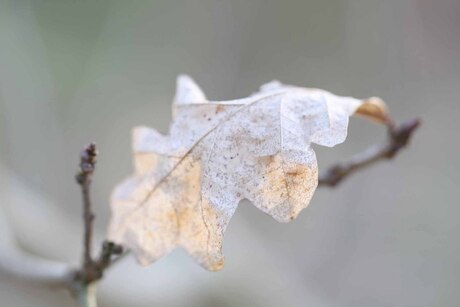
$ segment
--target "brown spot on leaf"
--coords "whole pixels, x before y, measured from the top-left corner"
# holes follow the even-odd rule
[[[225,110],[223,109],[225,109],[223,105],[219,105],[216,107],[215,114],[219,114],[221,112]]]

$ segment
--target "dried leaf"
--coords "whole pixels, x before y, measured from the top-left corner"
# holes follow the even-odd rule
[[[311,147],[312,143],[331,147],[346,140],[348,118],[358,110],[364,110],[369,102],[347,97],[341,97],[322,90],[287,86],[275,81],[261,87],[260,91],[247,98],[235,100],[214,102],[208,101],[198,86],[188,76],[180,76],[173,106],[173,122],[167,137],[148,127],[139,127],[134,130],[133,142],[135,174],[116,187],[112,196],[112,216],[109,232],[110,239],[131,249],[140,263],[146,265],[152,263],[178,246],[185,248],[204,268],[214,271],[223,267],[222,243],[224,232],[241,199],[248,199],[258,208],[280,222],[287,222],[295,218],[309,203],[318,183],[318,171],[316,157]],[[365,116],[375,117],[376,112],[360,112]]]
[[[377,97],[372,97],[365,100],[363,104],[355,111],[356,115],[364,116],[370,119],[379,123],[385,124],[390,123],[390,119],[388,110],[386,105],[384,101]]]

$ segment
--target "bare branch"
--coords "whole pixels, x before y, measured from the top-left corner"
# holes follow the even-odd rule
[[[80,169],[76,177],[77,182],[81,185],[83,200],[84,238],[84,252],[83,267],[88,268],[93,265],[92,254],[93,223],[94,219],[94,215],[92,212],[92,207],[90,195],[90,188],[93,173],[94,173],[97,155],[96,146],[93,142],[84,148],[80,155],[80,163],[79,165]]]
[[[388,123],[388,138],[384,143],[373,146],[363,152],[352,157],[350,160],[335,165],[319,175],[319,186],[323,186],[334,187],[347,177],[356,171],[371,165],[381,160],[390,159],[394,158],[409,142],[415,130],[420,126],[420,119],[413,119],[405,122],[398,127]]]
[[[101,279],[105,270],[109,267],[112,261],[112,256],[122,254],[122,248],[114,243],[108,242],[104,242],[99,258],[96,260],[92,257],[93,224],[95,216],[92,211],[92,204],[90,196],[90,188],[97,159],[97,152],[95,143],[91,143],[84,148],[80,155],[79,171],[76,176],[76,180],[81,187],[83,199],[84,240],[83,262],[81,268],[74,272],[73,279],[72,290],[76,295],[81,306],[90,307],[94,307],[97,305],[95,297],[95,281]]]
[[[122,254],[122,248],[114,243],[108,241],[104,242],[98,259],[97,260],[93,258],[92,248],[94,215],[92,211],[92,204],[90,196],[90,188],[97,158],[97,152],[95,143],[91,143],[84,148],[80,155],[79,171],[76,176],[76,179],[82,190],[83,201],[84,237],[84,257],[81,269],[75,273],[75,279],[83,285],[88,285],[102,278],[103,272],[111,265],[113,256],[118,256]]]

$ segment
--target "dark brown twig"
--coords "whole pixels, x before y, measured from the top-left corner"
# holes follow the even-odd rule
[[[104,271],[112,264],[117,260],[120,259],[123,254],[123,250],[122,247],[112,242],[106,241],[104,241],[100,255],[98,261],[95,262],[95,267],[96,269],[99,273],[100,277],[98,278],[101,278]],[[120,256],[115,259],[113,259],[113,256]]]
[[[335,165],[319,175],[319,186],[323,186],[334,187],[347,177],[356,171],[381,160],[394,158],[409,142],[415,130],[420,126],[420,119],[412,119],[414,120],[409,120],[397,127],[391,124],[388,124],[388,139],[383,144],[379,144],[369,148],[363,152],[352,157],[350,160]]]
[[[94,215],[92,212],[92,207],[90,195],[90,188],[93,174],[95,169],[97,154],[95,143],[91,143],[81,152],[80,157],[79,172],[77,173],[76,180],[81,185],[83,200],[84,238],[84,254],[83,265],[86,269],[93,265],[92,254],[92,245],[93,229]]]
[[[90,188],[97,159],[97,152],[95,143],[91,143],[84,148],[80,155],[79,171],[76,176],[77,181],[81,187],[83,200],[84,237],[84,247],[82,268],[75,273],[75,279],[85,285],[87,285],[102,278],[103,273],[111,264],[113,256],[117,256],[122,254],[122,248],[114,243],[106,241],[103,244],[101,253],[98,259],[93,259],[92,252],[93,229],[94,215],[92,211],[92,205],[90,195]]]

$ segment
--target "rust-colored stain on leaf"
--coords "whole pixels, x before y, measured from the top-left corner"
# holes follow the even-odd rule
[[[346,137],[349,116],[358,111],[360,115],[382,122],[388,114],[382,100],[360,100],[349,97],[340,97],[323,90],[287,86],[275,81],[261,87],[260,91],[246,98],[219,102],[209,101],[201,90],[189,76],[179,76],[173,107],[173,120],[168,137],[146,127],[137,127],[133,133],[133,144],[135,173],[115,188],[111,200],[112,215],[108,238],[132,250],[141,264],[146,265],[155,261],[177,247],[183,247],[199,263],[208,270],[216,271],[223,267],[222,243],[225,230],[241,199],[248,199],[258,208],[280,222],[288,222],[296,217],[309,203],[318,183],[318,173],[316,157],[311,147],[312,143],[331,147],[344,141]]]

